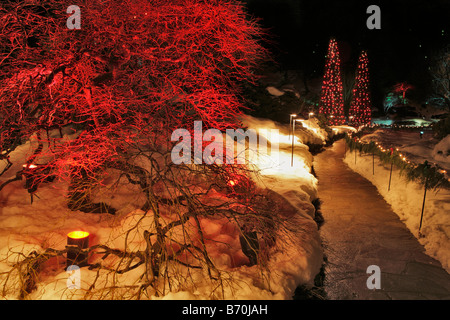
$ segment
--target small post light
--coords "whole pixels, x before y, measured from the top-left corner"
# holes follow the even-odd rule
[[[67,234],[67,267],[72,265],[76,265],[80,267],[86,266],[88,262],[88,253],[86,249],[90,248],[89,247],[89,233],[85,231],[73,231]]]
[[[420,131],[420,139],[422,139],[424,132],[422,131]]]
[[[28,191],[30,193],[34,193],[37,189],[37,183],[35,183],[35,177],[38,166],[34,164],[24,164],[23,167],[23,175],[25,178],[25,187]]]

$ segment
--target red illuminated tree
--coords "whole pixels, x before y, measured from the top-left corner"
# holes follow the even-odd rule
[[[356,72],[355,82],[353,90],[353,95],[352,100],[350,105],[349,114],[350,123],[357,125],[361,125],[370,124],[371,120],[371,103],[369,85],[368,57],[364,50],[360,55]]]
[[[262,33],[255,21],[249,19],[241,5],[231,0],[138,0],[122,1],[85,0],[76,2],[81,9],[81,30],[68,30],[66,8],[74,2],[57,0],[9,1],[0,8],[0,158],[5,165],[0,174],[8,179],[0,182],[0,190],[10,183],[26,177],[26,187],[32,195],[42,184],[55,178],[69,181],[69,209],[90,212],[110,212],[115,209],[104,203],[94,203],[92,197],[108,177],[117,177],[117,184],[124,180],[130,185],[137,186],[144,200],[139,209],[153,217],[152,227],[142,233],[147,245],[144,251],[116,250],[101,245],[91,248],[93,255],[98,248],[104,251],[104,257],[117,256],[123,263],[111,269],[100,262],[90,267],[123,273],[145,265],[140,287],[134,288],[136,296],[162,294],[174,284],[191,279],[191,275],[173,276],[173,269],[163,268],[170,263],[177,263],[184,268],[205,270],[212,281],[218,280],[217,289],[222,287],[221,272],[211,258],[201,224],[201,218],[214,217],[228,219],[245,235],[259,233],[262,253],[265,237],[269,237],[275,225],[282,230],[283,222],[277,223],[274,206],[258,189],[248,188],[238,194],[229,191],[228,183],[230,175],[246,176],[248,170],[216,165],[191,166],[173,164],[170,160],[171,134],[177,127],[193,131],[193,120],[202,120],[204,129],[213,127],[220,130],[238,127],[242,104],[239,98],[238,84],[243,81],[252,82],[256,80],[254,70],[266,53],[259,42]],[[31,141],[32,151],[22,163],[13,163],[11,154],[26,141]],[[36,266],[62,251],[49,250],[39,256]],[[212,188],[220,199],[214,202],[210,195]],[[169,286],[158,287],[157,282],[168,280]],[[23,276],[32,278],[33,271]],[[24,169],[16,172],[17,164]],[[171,216],[163,216],[168,210]]]
[[[329,45],[326,61],[324,78],[323,80],[321,96],[319,104],[319,113],[324,115],[326,118],[329,125],[342,125],[345,121],[344,109],[343,88],[341,76],[339,52],[337,43],[335,39],[331,39]]]
[[[158,134],[157,145],[166,146],[172,130],[181,127],[191,130],[193,120],[202,120],[205,128],[212,127],[220,130],[237,126],[242,104],[238,97],[238,81],[255,81],[254,68],[265,53],[259,42],[261,31],[255,23],[248,19],[241,6],[231,1],[212,0],[208,1],[192,0],[164,1],[131,0],[124,4],[120,1],[80,1],[82,24],[81,30],[69,30],[66,26],[68,1],[43,0],[30,3],[24,1],[12,2],[3,6],[0,24],[0,116],[1,132],[0,143],[2,160],[8,161],[9,154],[27,138],[34,136],[39,146],[26,162],[44,164],[60,176],[94,177],[98,168],[117,165],[118,157],[131,146]],[[54,128],[72,134],[73,139],[65,140],[58,135],[48,135]]]
[[[404,82],[394,85],[393,90],[396,93],[402,96],[403,104],[406,104],[406,92],[414,88],[415,87],[410,84],[407,83],[407,82]]]

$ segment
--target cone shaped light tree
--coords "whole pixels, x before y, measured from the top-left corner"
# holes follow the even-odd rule
[[[345,121],[344,109],[343,86],[341,76],[339,52],[337,42],[335,39],[331,39],[329,45],[326,62],[324,78],[323,80],[321,96],[319,104],[319,113],[325,116],[329,125],[342,125]]]
[[[350,123],[357,125],[361,125],[370,124],[371,120],[371,104],[369,88],[369,82],[368,59],[367,53],[363,50],[360,55],[356,72],[355,81],[352,100],[350,106],[349,113]]]

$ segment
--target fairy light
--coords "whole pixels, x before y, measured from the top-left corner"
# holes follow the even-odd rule
[[[395,148],[395,151],[397,151],[397,153],[394,152],[394,148],[384,148],[380,143],[375,141],[370,143],[374,143],[376,148],[377,148],[383,153],[389,152],[392,157],[394,157],[398,156],[400,160],[401,160],[406,163],[409,167],[413,169],[417,169],[420,165],[413,163],[405,157],[407,156],[402,153],[399,153],[399,148]],[[352,138],[356,144],[357,143],[367,145],[369,144],[362,141],[362,140],[356,137]],[[436,171],[443,175],[447,175],[447,171],[443,169],[439,169]]]
[[[370,124],[371,120],[371,102],[369,90],[369,83],[368,60],[367,53],[364,51],[361,52],[358,63],[355,80],[355,84],[353,90],[353,95],[349,111],[351,122],[355,125],[365,125]]]
[[[331,39],[329,43],[328,52],[326,58],[327,60],[325,68],[325,72],[323,80],[321,96],[319,104],[319,113],[323,114],[327,117],[330,125],[343,125],[345,122],[344,109],[343,88],[341,76],[339,52],[337,42],[335,39]]]

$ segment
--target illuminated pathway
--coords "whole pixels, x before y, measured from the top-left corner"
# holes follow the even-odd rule
[[[426,255],[422,246],[399,219],[370,182],[351,170],[342,160],[344,152],[344,141],[341,140],[325,151],[315,156],[314,166],[319,182],[319,196],[322,202],[321,209],[325,221],[320,230],[326,256],[328,261],[325,268],[325,283],[324,287],[329,299],[450,299],[450,276],[441,266],[439,262]],[[366,283],[369,276],[366,272],[369,265],[378,265],[381,270],[381,289],[369,290]]]

